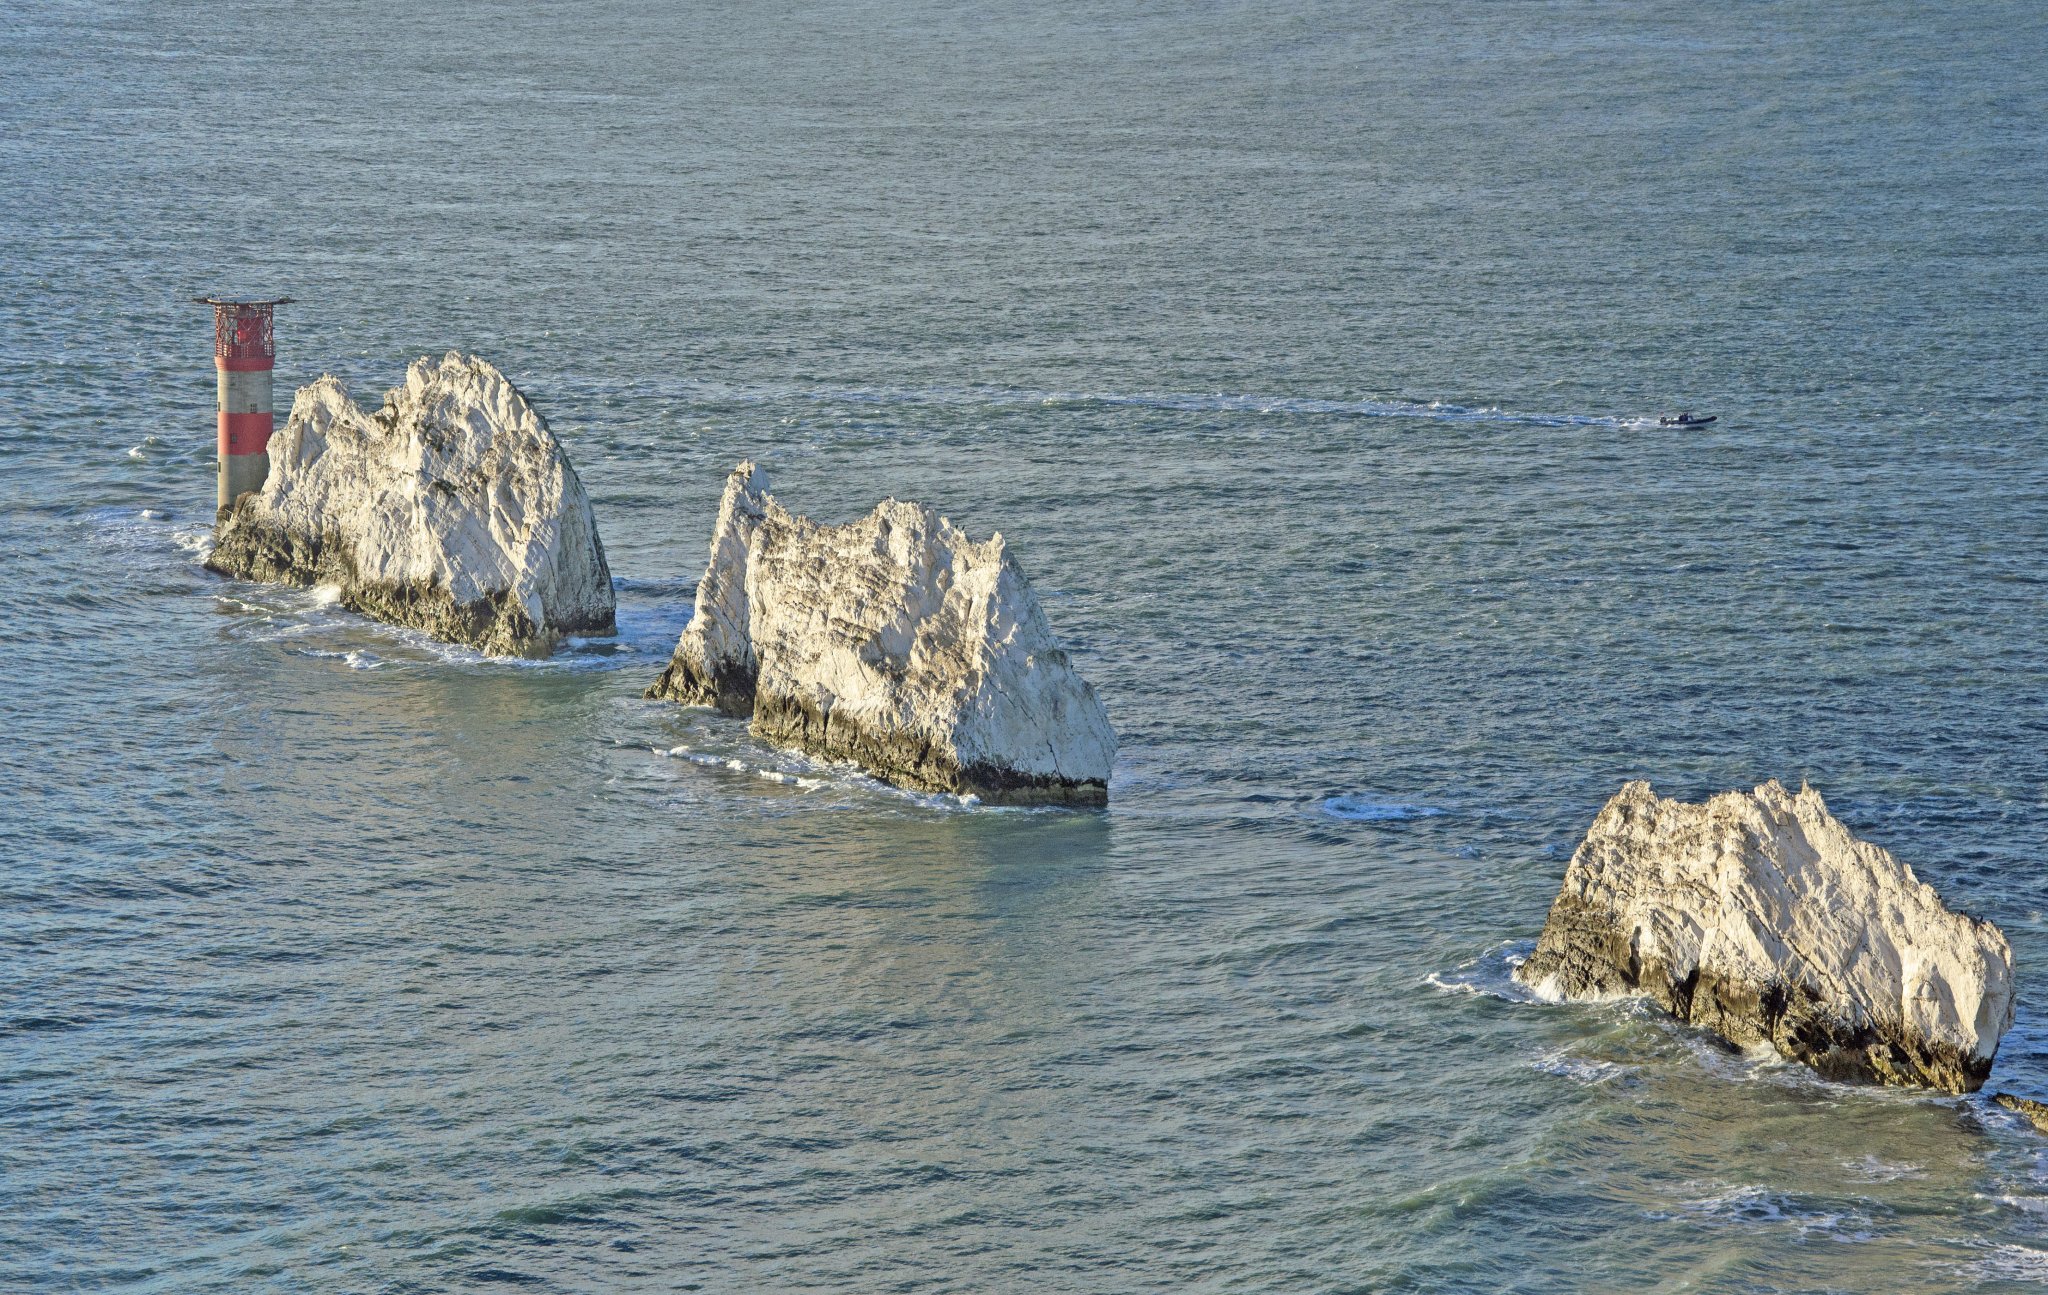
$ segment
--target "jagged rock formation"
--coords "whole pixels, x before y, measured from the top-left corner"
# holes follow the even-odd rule
[[[990,803],[1104,803],[1117,739],[1092,688],[1073,671],[1026,580],[998,535],[977,544],[929,507],[887,499],[863,519],[841,526],[822,525],[788,512],[768,494],[767,474],[744,462],[728,478],[695,613],[668,667],[646,694],[750,716],[757,736],[821,755],[852,760],[889,781],[923,790],[975,795]]]
[[[1992,1099],[1996,1104],[2022,1115],[2040,1132],[2048,1133],[2048,1105],[2038,1101],[2008,1093],[1995,1093]]]
[[[417,359],[377,413],[366,415],[336,378],[327,375],[298,391],[288,422],[271,440],[269,477],[261,490],[244,495],[221,517],[208,567],[233,577],[301,585],[334,584],[349,609],[499,655],[545,656],[562,635],[614,633],[616,598],[588,498],[565,453],[544,420],[509,380],[487,362],[450,352],[442,360]]]
[[[1987,1077],[2000,1037],[2013,1021],[2012,956],[2005,935],[1992,923],[1952,912],[1885,849],[1856,839],[1809,787],[1794,795],[1774,781],[1691,805],[1658,797],[1645,782],[1629,783],[1606,804],[1572,859],[1536,949],[1515,974],[1541,996],[1560,1000],[1645,995],[1675,1015],[1744,1046],[1766,1042],[1832,1078],[1975,1091]]]

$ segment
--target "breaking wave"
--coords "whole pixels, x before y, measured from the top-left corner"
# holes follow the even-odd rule
[[[1535,940],[1519,940],[1502,943],[1448,971],[1427,973],[1422,982],[1444,993],[1488,996],[1516,1003],[1533,1003],[1541,1001],[1532,991],[1514,979],[1514,971],[1524,962],[1535,947]]]

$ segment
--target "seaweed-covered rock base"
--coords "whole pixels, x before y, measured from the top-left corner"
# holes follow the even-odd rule
[[[421,358],[376,414],[365,414],[335,377],[324,377],[298,391],[287,425],[270,441],[270,473],[262,489],[241,496],[219,518],[209,568],[236,578],[301,585],[333,585],[349,609],[497,655],[546,656],[563,636],[615,632],[613,585],[587,494],[546,422],[509,380],[488,363],[451,352],[438,362]]]
[[[1057,644],[1037,599],[998,535],[976,543],[929,507],[887,499],[859,521],[832,527],[789,513],[769,493],[765,473],[745,462],[729,476],[692,621],[650,695],[751,717],[753,730],[765,739],[823,756],[850,760],[886,780],[915,789],[975,796],[988,803],[1103,805],[1117,741],[1102,705]]]
[[[1775,781],[1692,805],[1657,796],[1646,782],[1629,783],[1604,806],[1572,860],[1535,950],[1515,974],[1541,996],[1558,1000],[1645,996],[1675,1015],[1745,1047],[1764,1043],[1832,1078],[1970,1092],[1982,1086],[2013,1013],[2012,955],[2007,938],[1992,923],[1953,912],[1903,864],[1878,846],[1856,839],[1809,787],[1793,795]]]

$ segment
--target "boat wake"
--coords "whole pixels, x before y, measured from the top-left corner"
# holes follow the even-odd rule
[[[1450,422],[1566,427],[1656,427],[1658,416],[1627,416],[1518,410],[1501,406],[1396,398],[1337,399],[1241,393],[1198,393],[1159,391],[1115,392],[1016,389],[978,386],[915,388],[876,386],[805,388],[753,386],[694,380],[638,384],[607,395],[648,395],[709,403],[761,404],[794,403],[852,406],[1035,407],[1062,409],[1141,408],[1165,411],[1422,419]]]

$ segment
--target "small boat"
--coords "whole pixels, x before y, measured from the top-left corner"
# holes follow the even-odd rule
[[[1717,422],[1718,415],[1699,416],[1687,411],[1676,415],[1660,417],[1658,425],[1668,427],[1699,427]]]

